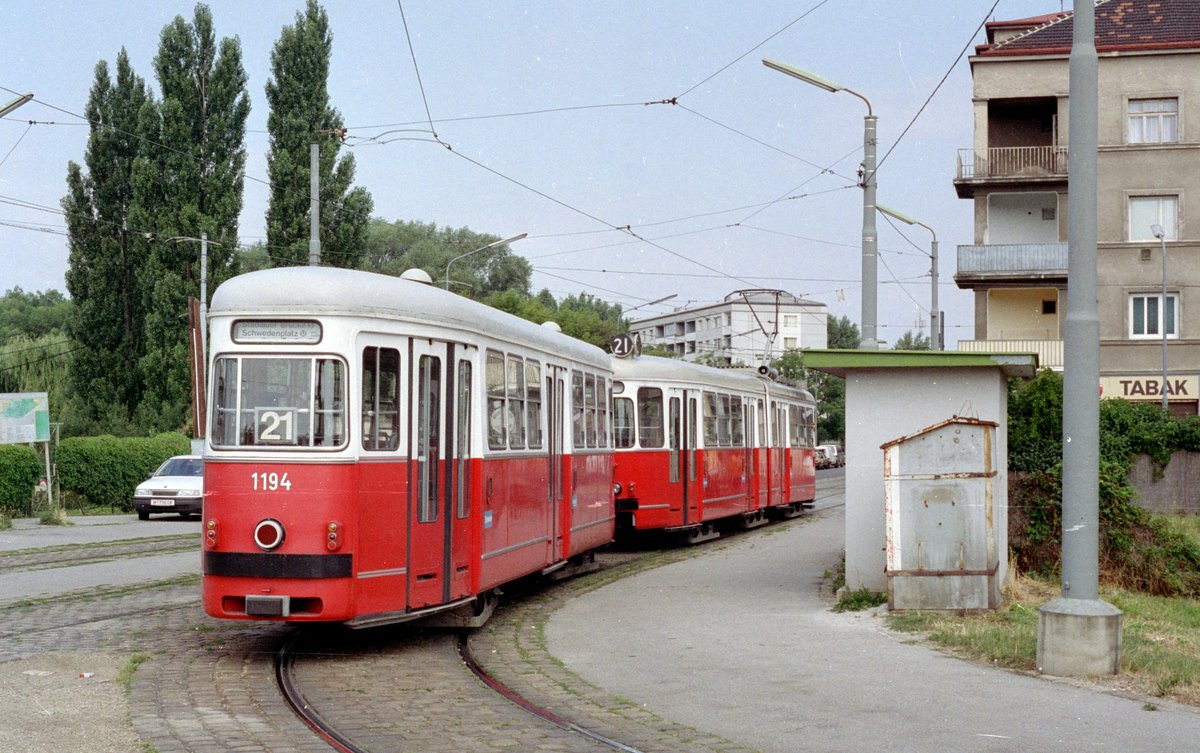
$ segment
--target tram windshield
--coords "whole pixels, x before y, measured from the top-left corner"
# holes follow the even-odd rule
[[[346,442],[346,367],[342,361],[330,358],[310,357],[225,356],[216,359],[214,364],[212,445],[225,447],[338,448]]]

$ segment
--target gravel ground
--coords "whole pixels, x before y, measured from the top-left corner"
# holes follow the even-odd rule
[[[0,751],[31,753],[67,753],[77,751],[92,753],[142,753],[144,749],[132,728],[126,695],[116,677],[129,657],[99,653],[53,652],[34,657],[0,663],[0,707],[4,720],[0,727]]]

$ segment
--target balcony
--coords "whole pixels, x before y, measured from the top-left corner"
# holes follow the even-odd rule
[[[1019,147],[990,148],[985,150],[959,149],[956,177],[954,181],[959,198],[972,198],[977,187],[983,185],[1023,186],[1062,183],[1068,175],[1068,151],[1066,146],[1025,146]]]
[[[954,280],[960,288],[988,287],[1001,284],[1020,285],[1065,285],[1067,276],[1067,243],[1049,243],[1045,244],[1013,244],[961,245],[957,247],[957,269]]]
[[[1064,362],[1063,345],[1063,340],[958,340],[958,351],[963,352],[1000,353],[1036,353],[1038,360],[1038,369],[1049,368],[1055,371],[1062,371]]]

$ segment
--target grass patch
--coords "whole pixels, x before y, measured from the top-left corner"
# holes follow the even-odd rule
[[[150,658],[149,654],[139,652],[131,656],[127,662],[119,671],[116,677],[117,681],[128,695],[130,691],[133,677],[139,666]]]
[[[1101,588],[1101,598],[1115,605],[1124,612],[1121,675],[1100,681],[1127,692],[1200,706],[1200,602],[1195,600],[1154,596],[1113,588]],[[962,614],[935,612],[905,612],[888,616],[888,625],[896,631],[921,633],[928,640],[959,655],[984,661],[993,665],[1025,671],[1036,671],[1038,608],[1062,593],[1058,583],[1022,576],[1006,595],[1004,607],[992,613]]]
[[[42,511],[39,515],[40,525],[64,526],[74,525],[68,518],[66,510],[61,507],[53,507]]]
[[[887,603],[887,595],[883,593],[875,593],[864,587],[857,590],[844,593],[839,599],[833,608],[834,612],[862,611]]]

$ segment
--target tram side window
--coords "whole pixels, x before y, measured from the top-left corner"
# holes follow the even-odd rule
[[[614,435],[614,446],[618,448],[630,448],[634,446],[634,418],[633,401],[626,397],[619,397],[614,399],[613,404],[614,425],[613,429]]]
[[[739,397],[732,397],[730,415],[731,439],[732,445],[736,447],[745,447],[743,421],[743,400]]]
[[[573,370],[571,375],[572,389],[572,412],[573,448],[585,448],[586,441],[585,418],[584,383],[583,375],[579,372]]]
[[[525,397],[524,364],[521,358],[514,356],[509,356],[507,362],[507,387],[508,409],[507,414],[508,444],[511,449],[523,449],[525,445]]]
[[[585,411],[586,446],[590,448],[596,447],[598,414],[597,405],[596,376],[590,373],[585,375]]]
[[[488,445],[490,449],[504,449],[506,445],[505,418],[505,375],[504,358],[502,354],[492,351],[487,351],[485,370],[487,393],[488,433]]]
[[[815,447],[816,441],[816,433],[815,410],[811,407],[805,406],[801,408],[804,431],[804,435],[803,446],[809,448]]]
[[[661,388],[640,387],[637,392],[639,439],[640,445],[644,448],[661,448],[664,443],[664,427],[663,394]]]
[[[346,393],[345,364],[336,358],[290,357],[219,357],[214,365],[215,393],[213,442],[224,446],[337,447],[346,442]]]
[[[729,395],[723,394],[719,394],[717,398],[718,419],[717,423],[718,441],[721,447],[727,447],[731,445],[731,409],[730,405],[731,399]]]
[[[598,424],[598,447],[609,447],[609,408],[611,401],[611,392],[609,386],[608,380],[602,377],[597,377],[599,419]]]
[[[373,347],[363,349],[362,366],[362,447],[367,450],[396,450],[399,445],[399,407],[400,355],[398,349]]]
[[[541,448],[543,443],[542,410],[541,366],[537,361],[528,360],[525,367],[526,385],[528,446],[532,449]]]
[[[789,405],[788,410],[790,434],[789,436],[790,444],[789,446],[795,448],[802,446],[802,438],[803,426],[800,419],[800,406],[796,405]]]
[[[760,399],[755,400],[758,426],[758,435],[757,439],[760,447],[768,445],[768,434],[766,426],[766,416],[763,401]]]
[[[716,394],[708,392],[703,392],[703,412],[704,442],[706,447],[714,447],[718,446],[718,402]]]

